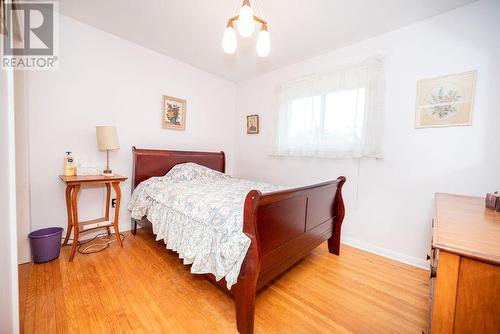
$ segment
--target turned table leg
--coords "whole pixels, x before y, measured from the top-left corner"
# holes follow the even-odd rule
[[[71,198],[72,186],[67,184],[65,192],[65,196],[67,212],[67,224],[66,235],[64,241],[62,245],[64,246],[67,245],[69,238],[71,234],[71,231],[73,227],[72,213],[71,206]]]
[[[73,260],[76,250],[78,246],[79,234],[78,216],[77,201],[77,197],[80,190],[80,185],[74,185],[73,188],[71,196],[71,210],[73,215],[72,218],[74,229],[73,228],[74,233],[72,247],[69,260],[70,262]]]
[[[108,183],[105,184],[106,188],[106,202],[105,215],[105,219],[108,220],[109,220],[110,205],[111,193],[111,185]],[[109,238],[111,236],[111,232],[109,227],[106,228],[106,230]]]
[[[119,219],[120,202],[121,200],[121,191],[120,187],[119,182],[113,182],[112,185],[115,191],[116,195],[116,202],[114,214],[114,218],[113,225],[116,238],[119,244],[123,247],[123,245],[119,231],[118,223]]]

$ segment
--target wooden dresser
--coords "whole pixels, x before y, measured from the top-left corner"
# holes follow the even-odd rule
[[[431,264],[431,333],[500,333],[500,213],[485,208],[485,199],[483,198],[437,193],[435,197],[435,216],[433,222],[433,234]]]

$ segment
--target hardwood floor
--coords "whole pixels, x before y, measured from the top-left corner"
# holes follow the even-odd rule
[[[168,251],[146,231],[138,231],[137,236],[126,233],[123,250],[115,242],[105,251],[89,255],[76,254],[74,262],[68,262],[70,247],[63,247],[60,259],[44,264],[27,264],[19,266],[21,332],[26,333],[108,333],[113,332],[162,333],[237,333],[232,298],[200,275],[190,274],[188,266],[184,266],[175,253]],[[329,254],[325,243],[258,294],[256,304],[255,333],[420,333],[427,328],[428,306],[428,272],[350,247],[342,245],[340,258]]]

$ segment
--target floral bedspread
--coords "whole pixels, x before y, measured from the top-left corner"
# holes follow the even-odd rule
[[[162,177],[153,177],[139,184],[134,191],[128,206],[133,219],[141,219],[145,215],[152,224],[156,240],[164,240],[167,248],[176,251],[185,264],[191,264],[191,272],[197,274],[212,273],[218,280],[225,277],[228,289],[236,283],[241,266],[251,241],[243,232],[243,210],[245,198],[249,191],[255,189],[264,193],[284,189],[273,185],[234,178],[227,175],[193,163],[178,164]]]

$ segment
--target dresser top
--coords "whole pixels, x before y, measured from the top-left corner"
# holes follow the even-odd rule
[[[433,227],[433,247],[464,256],[496,264],[500,264],[500,213],[485,207],[485,198],[456,195],[440,193],[436,193],[435,198],[435,215]]]

